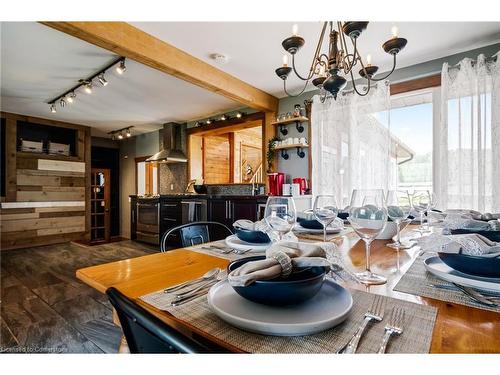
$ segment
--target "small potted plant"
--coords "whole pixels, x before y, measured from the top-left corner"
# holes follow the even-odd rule
[[[268,141],[268,148],[266,156],[267,156],[267,165],[268,163],[267,173],[272,173],[273,165],[275,154],[275,147],[278,140],[279,142],[279,138],[275,136]]]

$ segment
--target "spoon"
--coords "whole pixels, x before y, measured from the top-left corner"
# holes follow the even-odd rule
[[[165,293],[169,293],[200,282],[212,279],[216,276],[221,272],[221,268],[215,268],[206,272],[205,274],[198,278],[191,280],[189,280],[180,284],[165,289],[164,291]]]

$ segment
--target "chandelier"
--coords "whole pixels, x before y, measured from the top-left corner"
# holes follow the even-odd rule
[[[357,41],[362,32],[367,28],[368,22],[355,21],[339,22],[326,21],[323,25],[309,71],[306,75],[299,74],[295,66],[295,55],[305,43],[304,39],[298,35],[298,25],[293,25],[292,36],[285,39],[282,43],[283,48],[291,55],[291,67],[288,66],[288,54],[283,55],[283,65],[274,71],[283,80],[285,93],[292,97],[302,94],[310,81],[320,90],[320,98],[323,103],[329,92],[336,100],[338,93],[345,88],[347,81],[343,76],[350,76],[354,91],[361,96],[367,95],[373,82],[385,80],[394,72],[396,65],[396,55],[407,45],[407,40],[397,36],[398,30],[394,25],[392,29],[392,37],[381,46],[385,52],[393,56],[393,66],[389,73],[382,77],[373,78],[378,70],[377,66],[371,64],[371,55],[367,56],[365,64],[357,47]],[[292,70],[299,79],[305,82],[303,89],[297,94],[290,94],[286,87],[286,81]],[[363,90],[358,90],[355,81],[353,71],[357,65],[360,69],[358,74],[367,81]],[[329,32],[328,54],[320,52],[327,28]],[[351,51],[349,50],[347,40],[351,42]]]

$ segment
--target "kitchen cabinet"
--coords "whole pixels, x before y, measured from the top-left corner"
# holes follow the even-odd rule
[[[164,233],[182,223],[182,218],[181,203],[180,199],[160,199],[160,234],[161,232],[160,240]],[[174,232],[169,238],[169,242],[173,245],[181,245],[180,237],[178,232]]]

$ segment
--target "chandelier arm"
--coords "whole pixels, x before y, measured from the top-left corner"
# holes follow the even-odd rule
[[[295,65],[295,54],[292,54],[292,67],[294,72],[300,80],[307,81],[311,79],[315,73],[314,72],[314,68],[317,63],[318,58],[323,40],[325,31],[326,30],[327,22],[324,22],[323,26],[313,58],[312,62],[311,63],[310,70],[307,77],[302,77],[298,72]]]
[[[353,55],[355,56],[356,50],[356,44],[355,39],[353,43],[354,49],[354,53],[350,55],[345,38],[345,35],[342,28],[341,22],[337,22],[338,27],[340,36],[341,43],[341,47],[344,53],[343,59],[343,70],[345,74],[347,74],[351,71],[357,61],[354,58],[352,62],[348,60],[348,56]],[[352,38],[351,41],[352,43]]]
[[[350,71],[351,79],[354,91],[360,96],[365,96],[369,93],[371,86],[371,79],[368,79],[368,86],[364,94],[360,93],[357,89],[356,84],[354,78],[354,74],[353,76],[352,70]]]
[[[376,78],[372,78],[370,79],[376,82],[384,80],[388,78],[394,71],[396,67],[396,54],[394,54],[393,66],[390,72],[384,77],[379,78],[375,79]]]
[[[286,86],[286,80],[283,81],[284,85],[284,92],[290,97],[297,97],[301,95],[305,90],[309,82],[309,80],[307,80],[304,86],[301,91],[297,94],[291,94],[287,91]]]

